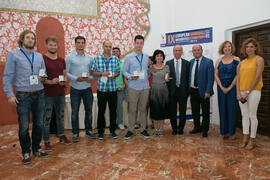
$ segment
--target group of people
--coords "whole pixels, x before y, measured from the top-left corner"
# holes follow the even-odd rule
[[[258,126],[257,111],[261,96],[261,90],[263,86],[262,75],[264,68],[264,59],[260,56],[261,48],[257,40],[253,38],[248,38],[242,43],[241,54],[246,57],[242,61],[237,57],[233,55],[235,51],[235,47],[229,40],[222,43],[219,49],[219,54],[223,56],[216,61],[215,70],[215,78],[217,83],[219,111],[220,115],[220,132],[222,138],[226,138],[235,139],[235,130],[237,115],[237,101],[240,107],[242,118],[243,140],[239,146],[251,150],[256,146],[255,140]]]
[[[92,130],[92,113],[93,97],[91,83],[95,75],[97,82],[98,117],[97,121],[98,139],[104,139],[104,130],[106,126],[105,115],[107,101],[109,106],[110,126],[110,136],[117,139],[116,128],[124,129],[123,122],[122,102],[125,96],[125,89],[128,93],[128,130],[124,138],[128,139],[134,136],[135,122],[140,119],[140,134],[146,138],[150,137],[147,128],[148,105],[150,109],[150,117],[153,121],[155,135],[162,135],[164,120],[170,118],[173,135],[183,135],[186,121],[186,109],[188,96],[190,98],[194,127],[190,134],[201,133],[203,138],[208,136],[210,113],[210,97],[214,94],[213,87],[215,78],[217,83],[220,118],[220,133],[223,138],[228,137],[234,139],[237,110],[237,101],[239,101],[243,119],[243,131],[244,137],[240,147],[255,148],[255,140],[258,121],[256,115],[257,109],[260,99],[260,91],[262,87],[262,76],[264,61],[259,55],[260,51],[260,46],[256,40],[251,38],[246,40],[243,44],[241,51],[247,58],[240,62],[238,57],[233,56],[234,48],[232,42],[226,41],[220,46],[219,53],[224,56],[218,59],[214,68],[213,61],[203,55],[203,49],[201,45],[193,45],[192,50],[194,58],[189,61],[182,58],[184,48],[180,45],[174,46],[173,51],[174,58],[164,63],[165,55],[162,50],[155,50],[152,57],[143,52],[144,36],[136,35],[134,39],[134,51],[120,61],[121,50],[117,47],[112,48],[112,43],[107,40],[103,42],[103,53],[93,58],[85,52],[86,39],[80,35],[75,38],[75,51],[66,56],[65,60],[58,56],[58,41],[56,37],[50,36],[46,38],[46,45],[47,51],[43,56],[33,50],[36,44],[36,34],[30,30],[25,30],[20,34],[18,42],[20,49],[11,51],[7,55],[5,69],[3,78],[4,90],[7,95],[9,103],[17,108],[19,127],[19,137],[23,158],[22,162],[26,164],[30,163],[31,145],[33,155],[40,157],[47,157],[52,148],[50,144],[50,124],[53,107],[55,109],[57,130],[57,134],[60,142],[68,145],[72,143],[64,134],[64,117],[65,87],[68,79],[70,84],[71,115],[73,142],[79,142],[79,110],[82,99],[84,105],[85,113],[85,136],[95,140],[96,136]],[[32,144],[28,131],[30,120],[30,112],[32,112]],[[45,151],[41,150],[40,143],[43,136]],[[178,105],[179,107],[180,117],[178,122],[177,113]],[[202,124],[200,118],[200,109],[202,109]],[[148,63],[150,57],[154,64]],[[15,85],[15,95],[12,89]]]

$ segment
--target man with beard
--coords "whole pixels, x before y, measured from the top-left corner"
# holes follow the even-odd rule
[[[29,164],[31,160],[30,156],[30,152],[31,142],[28,130],[30,121],[30,111],[32,111],[32,151],[35,156],[40,157],[46,157],[49,155],[47,153],[42,151],[40,145],[41,140],[42,136],[43,118],[45,105],[44,90],[43,83],[46,79],[39,76],[41,70],[44,75],[45,70],[45,66],[43,58],[41,54],[34,51],[34,48],[36,44],[36,36],[34,32],[30,30],[25,30],[20,34],[18,42],[20,49],[11,51],[7,54],[5,68],[3,77],[3,81],[4,91],[7,95],[9,104],[16,106],[17,110],[19,127],[19,139],[22,151],[23,159],[23,164]],[[15,87],[16,95],[14,95],[13,90],[13,84]]]
[[[84,106],[85,112],[85,117],[84,121],[85,125],[85,136],[89,138],[95,139],[95,135],[92,132],[92,112],[93,96],[91,86],[92,77],[90,75],[90,68],[93,58],[89,55],[84,52],[86,39],[80,35],[75,38],[75,51],[70,54],[66,57],[66,70],[67,76],[70,82],[70,94],[72,114],[71,117],[72,124],[73,142],[79,142],[79,110],[82,98]]]
[[[57,131],[57,135],[60,139],[60,143],[63,143],[67,145],[71,144],[64,134],[64,115],[65,93],[65,86],[67,78],[66,77],[66,71],[65,62],[63,58],[59,57],[57,53],[58,47],[58,42],[57,38],[53,36],[46,37],[46,47],[47,51],[45,55],[43,55],[44,60],[48,77],[48,80],[44,83],[45,97],[46,104],[45,107],[44,124],[43,135],[45,150],[48,152],[52,150],[50,143],[49,137],[50,131],[50,124],[52,113],[53,108],[55,109],[56,119]]]

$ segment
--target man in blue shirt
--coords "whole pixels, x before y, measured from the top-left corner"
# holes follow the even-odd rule
[[[116,119],[117,97],[117,93],[116,82],[115,78],[119,76],[119,72],[120,70],[119,65],[119,61],[117,57],[111,55],[112,45],[111,41],[104,41],[103,46],[104,53],[94,58],[94,62],[92,63],[91,70],[91,74],[97,76],[97,87],[98,109],[98,133],[99,133],[98,137],[100,140],[104,139],[104,129],[106,124],[104,115],[105,113],[107,102],[108,102],[110,113],[110,132],[112,138],[118,138],[117,134],[115,133],[116,127]]]
[[[36,36],[34,32],[30,30],[25,30],[20,34],[18,42],[20,49],[11,51],[7,55],[4,73],[3,77],[3,81],[4,91],[7,95],[9,104],[16,106],[17,110],[19,126],[19,136],[20,144],[22,149],[23,161],[22,159],[23,164],[29,164],[31,160],[30,156],[30,152],[31,142],[28,130],[30,121],[30,111],[32,111],[32,151],[35,156],[42,157],[46,157],[49,155],[42,151],[40,145],[41,140],[42,136],[43,118],[45,105],[44,90],[43,83],[46,79],[39,76],[40,69],[45,73],[45,66],[42,55],[40,53],[34,52],[34,48],[36,44]],[[15,87],[16,95],[14,95],[13,90],[13,84]]]
[[[147,114],[147,104],[149,93],[148,69],[148,55],[143,53],[142,51],[144,43],[144,37],[140,35],[136,35],[134,41],[134,52],[133,52],[125,58],[124,63],[123,74],[128,80],[128,85],[129,107],[129,129],[126,135],[125,134],[125,139],[129,139],[133,134],[135,124],[138,110],[141,112],[139,117],[141,124],[141,134],[146,138],[150,137],[146,130]]]
[[[85,38],[81,36],[77,36],[75,39],[75,49],[77,50],[66,56],[66,70],[67,76],[70,82],[70,94],[72,114],[71,117],[72,124],[73,142],[79,142],[79,111],[81,100],[82,98],[83,102],[85,111],[85,136],[90,138],[95,139],[95,135],[92,132],[92,112],[93,96],[91,86],[92,77],[90,75],[90,67],[93,59],[89,55],[84,52],[85,46],[85,42],[86,42]]]

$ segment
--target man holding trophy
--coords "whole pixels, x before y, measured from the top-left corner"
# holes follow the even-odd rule
[[[44,84],[45,96],[45,103],[46,101],[45,110],[44,121],[43,136],[45,148],[46,153],[52,150],[49,139],[50,137],[50,124],[53,108],[55,109],[56,118],[57,134],[60,140],[60,143],[63,143],[67,145],[71,144],[64,134],[64,116],[65,94],[65,86],[67,78],[66,77],[66,67],[64,58],[59,57],[57,52],[58,50],[58,42],[57,38],[53,36],[46,37],[46,44],[47,52],[43,57],[45,64],[48,77]]]
[[[70,94],[72,113],[71,118],[72,124],[73,142],[79,142],[79,111],[81,100],[82,98],[83,102],[85,111],[85,121],[84,119],[85,127],[85,136],[94,140],[95,136],[92,132],[92,112],[93,96],[91,86],[92,76],[90,76],[90,66],[92,63],[93,58],[89,55],[84,52],[85,46],[85,42],[86,42],[85,38],[81,36],[77,36],[75,39],[75,51],[70,54],[66,57],[66,70],[67,76],[70,82],[71,89],[70,90]]]
[[[33,51],[36,44],[36,36],[34,32],[30,30],[24,30],[20,35],[18,40],[18,44],[20,49],[11,51],[7,54],[5,68],[3,78],[3,83],[4,91],[7,95],[9,104],[16,106],[18,116],[19,132],[19,139],[22,151],[22,157],[23,155],[22,164],[29,164],[31,161],[30,155],[31,151],[31,144],[32,146],[32,152],[35,156],[40,157],[46,157],[49,155],[47,153],[42,151],[40,145],[41,140],[42,136],[43,120],[44,111],[45,107],[44,88],[42,83],[46,81],[46,78],[43,77],[46,73],[44,61],[42,56],[40,53]],[[32,112],[32,143],[29,134],[30,112]],[[15,88],[16,94],[13,93],[13,85]]]

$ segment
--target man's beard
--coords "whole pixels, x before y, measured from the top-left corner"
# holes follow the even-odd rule
[[[30,46],[26,44],[23,44],[23,48],[24,47],[27,49],[34,49],[34,45]]]
[[[48,50],[48,52],[52,54],[56,54],[58,52],[56,51],[52,51]]]

